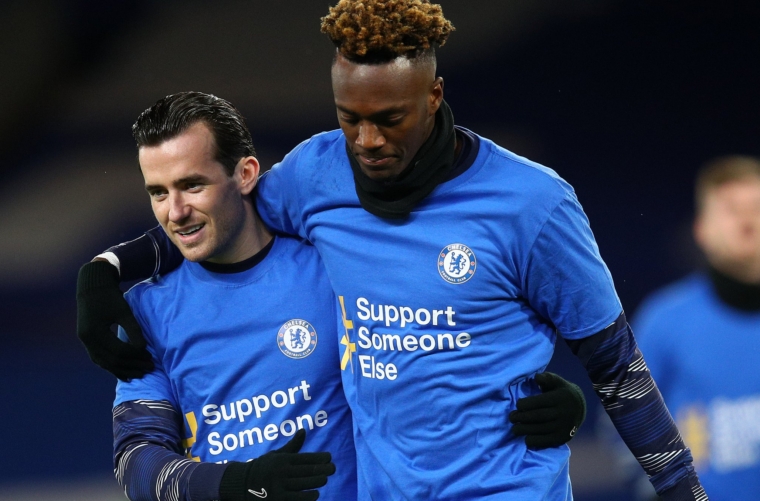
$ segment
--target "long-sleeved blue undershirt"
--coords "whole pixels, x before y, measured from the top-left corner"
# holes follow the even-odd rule
[[[114,471],[117,481],[131,501],[214,501],[219,499],[219,489],[222,476],[228,465],[196,462],[184,456],[181,435],[182,425],[180,413],[167,401],[146,400],[127,401],[113,408],[114,460]]]
[[[597,334],[578,340],[567,340],[568,345],[585,367],[597,393],[617,430],[649,477],[656,491],[668,501],[707,501],[707,496],[700,485],[693,467],[691,453],[685,445],[638,348],[625,316],[622,312],[617,320]],[[155,227],[138,239],[107,249],[115,254],[121,265],[122,280],[132,280],[169,272],[178,266],[183,258],[160,227]]]

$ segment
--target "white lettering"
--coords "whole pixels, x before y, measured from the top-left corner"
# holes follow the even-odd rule
[[[436,342],[434,337],[428,334],[424,334],[419,339],[419,344],[422,350],[427,351],[431,351],[435,348]],[[429,341],[429,344],[426,344],[426,341]]]
[[[223,442],[224,448],[229,451],[232,451],[238,448],[238,440],[237,436],[232,434],[229,434],[224,436]],[[228,444],[228,443],[231,439],[232,443],[232,445]]]
[[[286,420],[281,423],[280,428],[280,433],[284,436],[289,437],[295,434],[297,428],[295,423],[291,420]],[[286,430],[286,426],[290,428],[287,432]]]
[[[261,431],[258,427],[255,427],[250,429],[244,430],[239,433],[240,447],[244,447],[247,438],[248,445],[254,445],[254,441],[253,436],[255,434],[259,443],[263,442]]]
[[[263,412],[267,411],[269,409],[270,405],[268,397],[264,395],[260,395],[253,398],[254,407],[256,414],[256,418],[260,418]],[[261,401],[264,404],[260,404]]]
[[[399,335],[383,334],[382,337],[382,347],[384,351],[393,350],[402,351],[401,344],[401,339]],[[397,347],[394,349],[394,341]]]
[[[391,305],[384,305],[385,317],[385,323],[386,327],[389,327],[391,322],[397,321],[399,317],[398,310],[395,306]],[[391,318],[391,311],[394,314]]]
[[[411,308],[402,305],[399,309],[401,321],[400,327],[403,328],[408,323],[412,323],[414,320],[414,314]]]
[[[408,335],[404,337],[403,344],[405,350],[408,351],[416,351],[418,347],[418,342],[417,338],[412,335]]]
[[[421,308],[415,311],[415,319],[418,324],[423,326],[429,324],[431,319],[431,314],[427,309]],[[424,315],[424,321],[422,316]]]
[[[469,333],[465,332],[462,332],[457,335],[456,339],[456,343],[457,347],[461,348],[465,348],[469,346],[471,341],[471,337]]]
[[[448,349],[453,351],[454,347],[454,340],[453,336],[449,333],[441,333],[443,334],[438,334],[438,349],[443,351],[444,347],[443,343],[444,339],[448,339]]]
[[[278,408],[284,407],[288,402],[288,397],[284,391],[275,391],[271,397],[271,401],[272,405]]]
[[[212,404],[208,404],[210,405],[205,405],[202,409],[202,414],[207,417],[212,419],[205,419],[204,422],[208,424],[213,425],[219,423],[221,419],[221,416],[219,412],[215,410],[219,406]]]
[[[364,349],[369,349],[372,345],[369,336],[369,330],[363,326],[358,329],[358,334],[359,338],[358,343],[360,347]]]
[[[316,426],[320,427],[324,427],[328,422],[328,416],[326,411],[322,410],[321,410],[316,413],[315,418],[315,422]]]
[[[217,441],[220,436],[218,432],[213,432],[208,435],[208,441],[212,446],[208,451],[213,455],[217,455],[221,453],[223,449],[221,442]]]
[[[359,311],[357,314],[358,318],[362,320],[369,320],[370,316],[370,312],[367,306],[370,302],[365,298],[361,297],[357,299],[356,304]]]
[[[244,422],[246,416],[250,415],[253,409],[249,400],[247,399],[237,400],[236,405],[238,416],[240,422]],[[246,408],[244,411],[243,404],[245,404]]]
[[[273,424],[268,424],[264,429],[264,437],[268,440],[272,441],[276,439],[278,435],[278,429],[277,425]]]

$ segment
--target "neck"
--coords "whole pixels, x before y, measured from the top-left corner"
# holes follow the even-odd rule
[[[760,281],[752,283],[738,280],[729,274],[710,265],[709,270],[709,275],[715,291],[718,296],[725,304],[738,309],[746,311],[760,311]]]
[[[272,239],[272,234],[263,223],[251,204],[245,203],[246,216],[242,225],[237,230],[237,237],[225,251],[205,261],[216,264],[232,264],[240,262],[250,258],[255,255],[267,245]]]

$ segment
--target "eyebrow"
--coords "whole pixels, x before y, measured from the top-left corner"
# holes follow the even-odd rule
[[[198,183],[207,183],[211,180],[206,176],[199,174],[187,176],[176,180],[171,184],[174,186],[179,186],[187,184]],[[164,185],[145,185],[145,190],[149,192],[164,188]]]
[[[406,113],[406,108],[399,106],[393,106],[388,108],[378,111],[368,116],[368,118],[373,119],[384,118],[390,115],[398,113]],[[351,110],[340,105],[336,104],[336,108],[341,111],[350,115],[358,116],[359,114]]]

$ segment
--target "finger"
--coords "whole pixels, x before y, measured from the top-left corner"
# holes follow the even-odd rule
[[[330,463],[323,464],[301,465],[293,465],[289,467],[287,471],[288,477],[294,478],[303,477],[310,477],[318,475],[323,476],[333,475],[336,470],[334,463]]]
[[[543,408],[525,411],[514,411],[510,413],[509,420],[513,423],[543,423],[557,420],[560,416],[556,407],[550,407],[548,408]]]
[[[543,391],[551,390],[559,388],[565,386],[565,380],[559,376],[553,373],[549,372],[544,372],[536,375],[535,379],[538,384]]]
[[[291,492],[287,492],[283,494],[283,501],[316,501],[319,497],[319,492],[315,490],[307,490],[309,491]]]
[[[305,429],[301,428],[295,434],[292,439],[288,442],[282,447],[272,452],[283,453],[296,453],[300,450],[303,445],[305,438],[306,434]]]
[[[555,396],[542,393],[543,394],[534,395],[518,399],[516,406],[518,411],[529,411],[539,409],[556,407],[557,405]]]
[[[530,435],[543,435],[549,432],[555,431],[558,427],[557,425],[553,424],[548,425],[547,423],[539,424],[534,424],[518,423],[512,427],[512,433],[519,436]]]
[[[331,453],[327,452],[315,452],[311,453],[302,453],[294,454],[290,462],[291,465],[314,465],[327,464],[331,462]]]
[[[128,338],[131,345],[139,349],[144,349],[146,346],[146,342],[139,324],[130,309],[127,309],[116,321],[124,330]]]
[[[327,484],[328,479],[326,475],[319,475],[317,476],[291,478],[284,482],[284,486],[287,490],[294,491],[300,491],[319,488]]]
[[[526,436],[525,441],[527,447],[533,450],[537,450],[560,446],[566,443],[568,439],[562,439],[556,434],[549,434],[545,435],[532,435]]]

